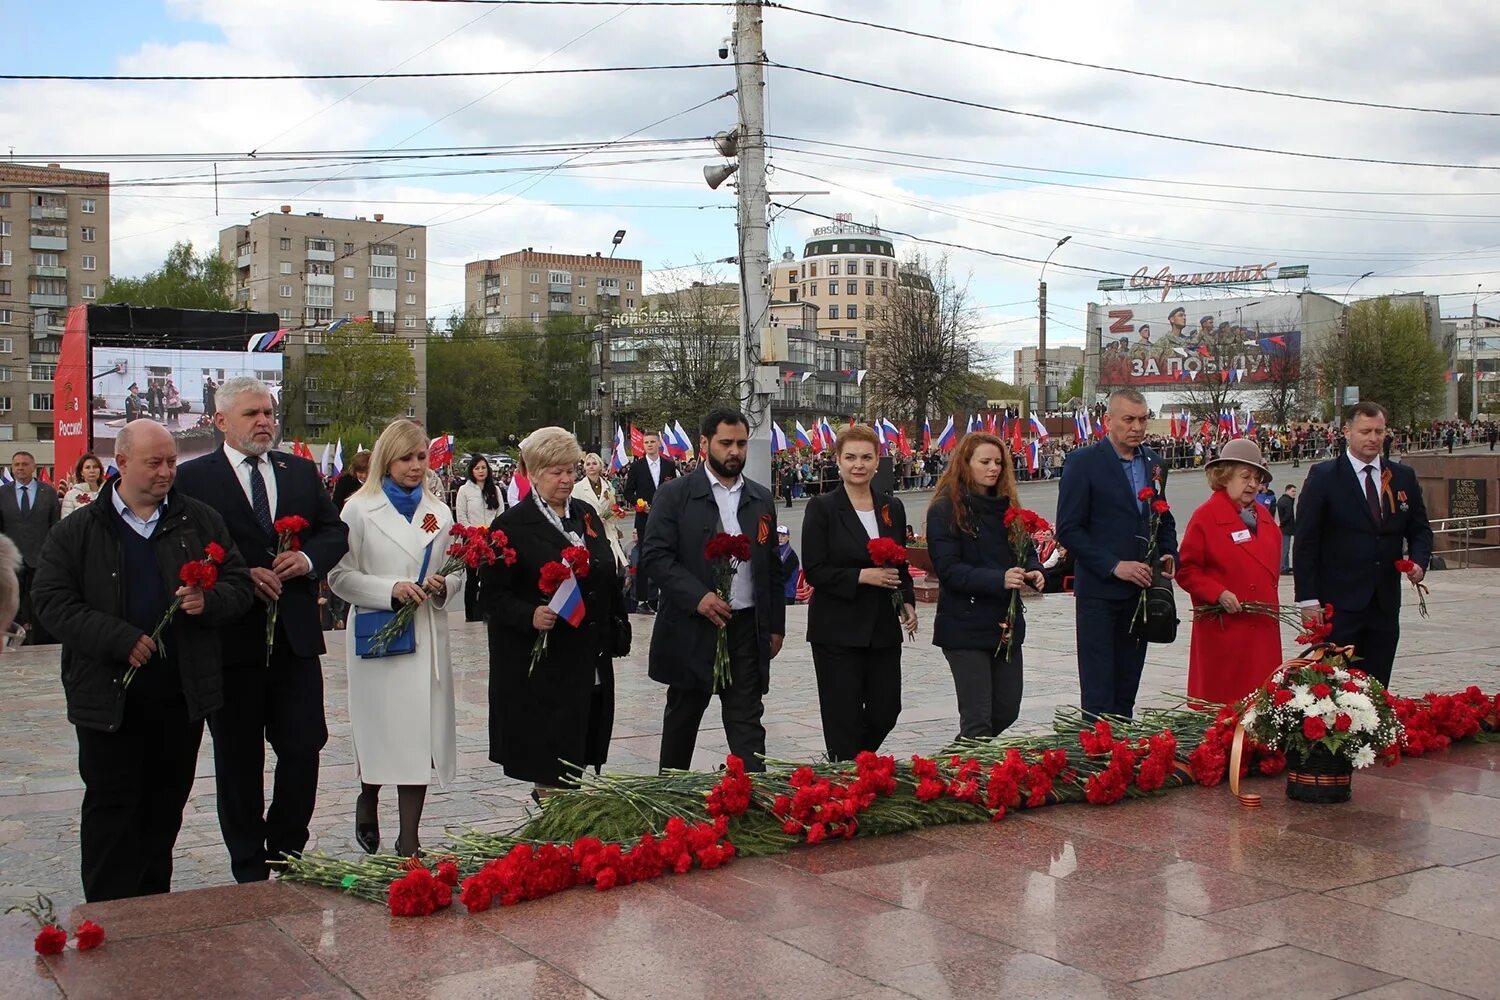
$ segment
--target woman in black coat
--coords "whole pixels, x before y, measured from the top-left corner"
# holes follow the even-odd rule
[[[504,531],[517,556],[513,566],[498,562],[487,570],[480,590],[488,618],[490,665],[490,760],[502,764],[507,776],[533,782],[539,790],[561,787],[584,766],[600,767],[607,759],[613,720],[612,626],[624,613],[613,553],[596,510],[584,501],[570,499],[582,450],[570,432],[551,426],[534,432],[520,446],[532,483],[531,495],[496,518],[492,527]],[[538,588],[542,566],[559,559],[564,548],[582,544],[589,550],[589,571],[580,582],[585,618],[576,628],[547,608],[550,599]],[[543,631],[549,635],[545,657],[531,671],[532,644]]]
[[[940,585],[933,643],[942,648],[954,677],[962,738],[989,738],[1001,733],[1018,719],[1022,695],[1022,645],[1025,633],[1024,618],[1018,614],[1009,650],[1001,649],[1002,631],[1012,592],[1026,585],[1039,592],[1046,583],[1033,546],[1023,567],[1016,564],[1010,531],[1003,523],[1006,510],[1019,506],[1010,458],[1003,442],[995,435],[975,432],[965,435],[938,484],[928,512],[928,548]]]
[[[804,573],[813,590],[809,608],[808,639],[811,644],[828,759],[851,760],[861,751],[876,751],[895,725],[900,712],[902,641],[917,625],[913,585],[907,567],[877,567],[869,556],[868,543],[879,536],[903,545],[906,533],[905,509],[896,497],[872,492],[871,483],[878,466],[879,441],[871,427],[856,424],[839,433],[834,448],[843,485],[810,499],[805,515],[802,540]],[[905,621],[898,617],[891,594],[901,594]]]

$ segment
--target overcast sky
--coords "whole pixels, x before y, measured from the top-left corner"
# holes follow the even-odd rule
[[[1269,262],[1310,265],[1310,287],[1339,297],[1361,273],[1353,295],[1416,290],[1444,294],[1444,314],[1468,313],[1478,288],[1483,313],[1500,293],[1500,72],[1491,50],[1500,33],[1500,4],[1476,2],[1259,3],[1252,8],[1196,2],[999,4],[972,0],[841,3],[789,0],[787,5],[1042,55],[1160,74],[1164,80],[1046,62],[769,9],[765,51],[776,62],[979,104],[1166,136],[1334,156],[1451,164],[1442,168],[1322,160],[1185,143],[975,108],[772,68],[768,75],[768,131],[775,136],[773,190],[829,190],[797,205],[983,251],[1042,259],[1062,235],[1073,235],[1049,268],[1049,342],[1082,342],[1084,309],[1100,276],[1166,266],[1179,273]],[[67,161],[68,154],[385,149],[707,136],[734,123],[732,98],[678,114],[733,88],[732,68],[441,80],[274,82],[0,82],[0,132],[15,159]],[[212,247],[219,229],[281,206],[429,225],[429,312],[462,309],[462,263],[528,246],[571,252],[605,251],[616,228],[629,230],[622,251],[651,270],[734,254],[733,191],[708,192],[700,168],[716,158],[705,141],[649,151],[602,150],[559,171],[434,177],[440,172],[557,165],[565,155],[403,161],[350,167],[306,164],[220,189],[217,215],[205,165],[106,163],[114,179],[177,177],[173,187],[118,188],[113,198],[113,270],[134,275],[158,264],[175,239]],[[732,9],[410,3],[384,0],[127,0],[14,5],[9,13],[8,73],[308,73],[575,68],[716,62]],[[1009,374],[1009,351],[1034,339],[1037,264],[898,239],[900,253],[951,254],[951,269],[969,278],[982,336]],[[1469,116],[1355,107],[1181,84],[1180,77],[1346,100],[1487,113]],[[772,226],[773,259],[823,221],[787,211]],[[220,178],[257,166],[223,161]],[[658,271],[659,284],[694,270]]]

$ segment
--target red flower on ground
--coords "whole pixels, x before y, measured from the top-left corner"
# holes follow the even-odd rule
[[[92,950],[105,942],[105,931],[103,927],[91,920],[85,919],[78,926],[75,931],[75,938],[79,951]]]
[[[38,955],[52,955],[59,954],[65,949],[67,942],[67,933],[60,927],[55,924],[49,924],[42,927],[35,937],[34,942],[34,948]]]

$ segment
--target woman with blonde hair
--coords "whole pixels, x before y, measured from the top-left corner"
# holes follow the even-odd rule
[[[628,633],[614,556],[600,517],[591,504],[573,496],[581,450],[575,437],[561,427],[544,427],[521,442],[521,456],[530,476],[530,495],[495,519],[494,527],[504,531],[517,556],[512,566],[500,561],[486,569],[481,591],[489,624],[490,684],[490,760],[502,764],[507,776],[535,783],[534,799],[548,789],[560,787],[583,766],[601,767],[607,758],[615,706],[612,656],[628,653]],[[576,626],[547,607],[552,596],[540,587],[543,566],[561,561],[564,550],[580,546],[588,551],[586,575],[575,574],[583,603],[582,618]],[[547,636],[546,654],[532,668],[532,647],[540,636]]]
[[[1018,719],[1023,692],[1022,647],[1025,635],[1024,617],[1018,616],[1007,645],[1001,646],[1011,591],[1028,586],[1039,593],[1046,583],[1033,546],[1024,565],[1015,563],[1012,532],[1025,530],[1021,524],[1005,525],[1006,511],[1020,507],[1010,455],[1002,439],[992,434],[977,432],[964,435],[936,487],[927,520],[929,553],[940,582],[933,642],[942,649],[953,674],[960,717],[960,737],[986,738],[998,735]]]
[[[440,784],[446,786],[456,774],[456,724],[447,612],[462,601],[463,573],[440,577],[453,519],[448,507],[424,488],[428,470],[427,437],[418,425],[400,418],[386,428],[371,451],[370,476],[345,505],[341,517],[349,527],[349,551],[328,577],[334,593],[351,604],[346,650],[349,712],[361,792],[356,804],[356,840],[368,854],[379,850],[378,797],[381,785],[397,784],[400,824],[395,850],[407,857],[419,851],[419,827],[427,786],[435,769]],[[394,610],[409,600],[418,603],[411,651],[379,656],[361,656],[359,616]]]
[[[66,490],[62,498],[60,516],[65,517],[98,498],[105,487],[106,482],[104,468],[100,459],[92,453],[86,453],[76,461],[72,486]]]
[[[577,481],[574,487],[573,496],[589,503],[594,507],[604,525],[604,530],[616,560],[617,568],[623,568],[626,564],[623,546],[622,519],[613,515],[612,511],[618,504],[618,497],[613,484],[604,474],[605,463],[598,453],[588,453],[583,460],[584,476]]]

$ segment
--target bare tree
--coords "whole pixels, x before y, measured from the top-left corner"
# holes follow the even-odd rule
[[[953,411],[961,400],[973,393],[974,381],[971,371],[977,362],[974,312],[966,308],[968,293],[967,281],[960,287],[951,276],[946,255],[931,265],[919,254],[901,265],[889,296],[867,304],[877,320],[871,330],[867,356],[868,373],[864,382],[871,413],[889,414],[919,424],[926,418]]]
[[[1215,421],[1223,411],[1238,409],[1249,385],[1239,376],[1241,372],[1249,373],[1253,364],[1258,363],[1247,356],[1248,348],[1243,344],[1242,331],[1224,324],[1210,336],[1202,339],[1195,345],[1197,353],[1184,360],[1183,369],[1191,375],[1182,385],[1181,398],[1195,417],[1207,417]]]
[[[630,408],[651,426],[666,419],[681,419],[685,414],[696,419],[716,404],[736,402],[740,395],[738,354],[740,348],[737,285],[711,280],[714,276],[706,269],[701,278],[686,286],[652,296],[653,313],[629,333],[628,341],[637,354],[636,383],[643,391]]]

